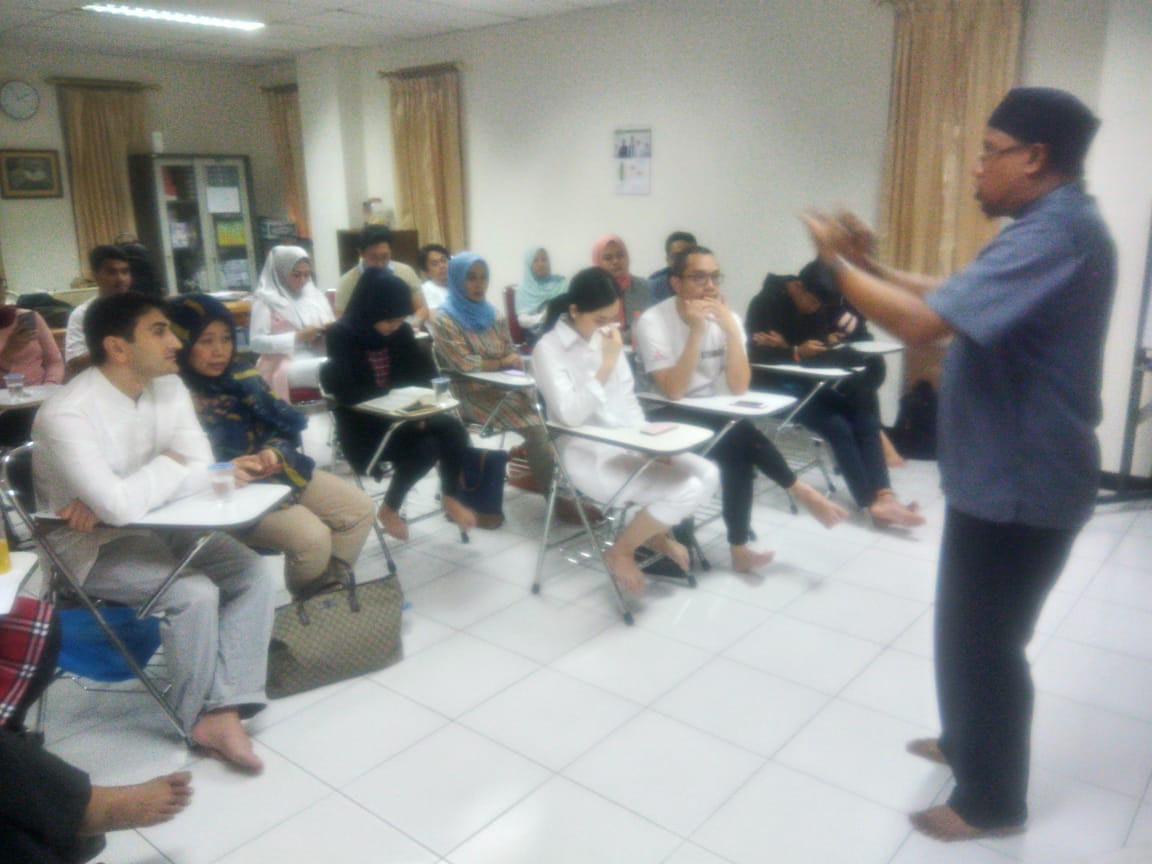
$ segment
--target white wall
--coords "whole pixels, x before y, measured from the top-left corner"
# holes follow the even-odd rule
[[[378,196],[394,206],[387,87],[376,71],[455,60],[462,64],[465,164],[470,245],[490,259],[493,290],[519,280],[524,249],[533,243],[548,246],[556,269],[569,275],[589,264],[592,243],[601,233],[619,233],[631,247],[633,272],[645,274],[663,265],[662,240],[670,230],[687,228],[716,249],[731,280],[732,302],[742,310],[768,271],[795,272],[812,254],[795,215],[806,205],[844,201],[872,214],[877,203],[887,113],[892,25],[889,13],[861,0],[764,1],[722,0],[703,5],[694,0],[661,0],[627,4],[361,52],[364,197]],[[648,196],[616,196],[613,192],[612,131],[637,124],[653,128],[653,189]],[[316,223],[317,235],[355,225]],[[336,277],[318,261],[321,281]]]
[[[1086,173],[1087,189],[1095,195],[1116,242],[1118,257],[1118,285],[1105,352],[1103,397],[1104,417],[1098,432],[1105,471],[1119,469],[1139,309],[1152,208],[1152,162],[1147,153],[1152,137],[1152,68],[1146,60],[1152,53],[1152,5],[1143,0],[1031,0],[1023,57],[1022,83],[1063,87],[1077,94],[1098,113],[1103,122],[1089,156]],[[1136,474],[1148,475],[1151,429],[1145,424],[1138,437]]]
[[[60,199],[0,200],[0,244],[10,289],[19,293],[66,288],[72,279],[81,274],[55,90],[42,79],[53,76],[133,80],[160,85],[161,90],[150,92],[154,128],[162,132],[167,153],[237,153],[251,156],[254,185],[254,215],[280,215],[279,181],[261,84],[280,83],[294,73],[282,66],[259,70],[221,64],[165,62],[62,51],[41,50],[25,52],[7,49],[0,56],[0,80],[17,77],[35,84],[41,95],[41,109],[34,119],[18,122],[0,114],[0,149],[52,149],[60,152],[66,197]]]

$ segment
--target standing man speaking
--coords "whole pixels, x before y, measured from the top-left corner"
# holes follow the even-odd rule
[[[1050,88],[1020,88],[1010,91],[989,118],[975,170],[976,197],[986,215],[1012,219],[966,269],[941,282],[881,266],[871,257],[872,235],[855,216],[811,213],[805,219],[822,259],[834,268],[845,296],[867,317],[909,343],[922,344],[953,335],[943,368],[939,422],[939,465],[947,506],[940,556],[935,615],[935,659],[941,737],[910,742],[911,753],[950,765],[957,785],[947,803],[913,814],[915,828],[944,841],[1019,833],[1025,826],[1033,688],[1025,650],[1045,600],[1062,569],[1079,530],[1092,514],[1100,470],[1095,428],[1099,421],[1102,354],[1115,284],[1115,250],[1108,231],[1082,184],[1083,160],[1100,121],[1074,95]]]

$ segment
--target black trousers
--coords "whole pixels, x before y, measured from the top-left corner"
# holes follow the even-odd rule
[[[394,472],[384,499],[387,506],[394,510],[399,510],[408,492],[434,466],[438,466],[441,494],[454,497],[463,465],[464,451],[469,445],[468,433],[461,423],[453,417],[445,415],[435,415],[425,420],[404,426],[394,434],[383,454],[383,458],[393,463]]]
[[[957,786],[947,803],[969,824],[983,828],[1016,826],[1028,819],[1026,799],[1030,753],[1030,735],[1034,694],[1030,668],[1025,652],[1046,597],[1062,571],[1079,529],[1044,529],[1021,524],[988,522],[950,507],[946,514],[939,568],[935,616],[935,668],[941,728],[940,746],[953,770]]]
[[[757,469],[783,488],[790,488],[796,481],[796,476],[773,443],[747,419],[742,419],[735,424],[708,453],[708,458],[717,463],[721,478],[722,515],[726,526],[728,544],[737,546],[746,544],[750,538],[751,520],[755,475]],[[660,420],[677,421],[720,430],[727,424],[727,418],[672,406],[653,413]]]

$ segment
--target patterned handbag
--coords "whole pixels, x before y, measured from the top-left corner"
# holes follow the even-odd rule
[[[398,579],[393,578],[379,579],[357,585],[350,572],[348,582],[276,609],[268,662],[267,693],[273,700],[379,670],[402,659],[401,614],[404,598]]]

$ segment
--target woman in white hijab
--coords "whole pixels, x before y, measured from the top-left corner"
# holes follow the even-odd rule
[[[276,246],[269,253],[259,280],[250,318],[250,342],[252,350],[260,355],[257,368],[277,397],[289,402],[290,388],[319,388],[319,369],[325,359],[324,330],[335,318],[329,302],[313,281],[310,257],[304,249],[293,246]]]

